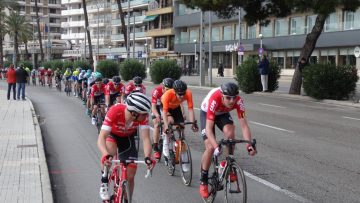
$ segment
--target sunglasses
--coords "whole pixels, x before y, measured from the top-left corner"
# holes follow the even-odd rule
[[[114,83],[114,85],[120,85],[120,83]]]
[[[186,94],[184,93],[175,93],[179,96],[184,96]]]
[[[236,96],[224,96],[226,100],[230,100],[228,101],[232,100],[235,100],[236,98]]]
[[[98,85],[102,83],[103,82],[95,82],[96,85]]]

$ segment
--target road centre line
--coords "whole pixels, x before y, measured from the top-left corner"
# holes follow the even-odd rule
[[[342,118],[354,120],[356,120],[360,121],[360,119],[358,118],[349,117],[345,116],[342,116]]]
[[[260,105],[267,106],[271,107],[282,108],[286,109],[287,107],[280,106],[274,105],[263,103],[259,103]]]
[[[270,128],[281,131],[283,131],[291,133],[295,133],[296,132],[288,130],[281,128],[279,128],[277,127],[264,124],[252,121],[248,121],[251,123],[262,126]]]

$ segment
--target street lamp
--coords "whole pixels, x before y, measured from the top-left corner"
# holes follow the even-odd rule
[[[109,54],[109,58],[112,59],[111,52],[111,48],[113,47],[109,46],[110,51]]]
[[[77,49],[76,57],[77,62],[78,60],[79,48],[77,46],[76,51]]]
[[[147,60],[148,56],[147,55],[147,48],[148,44],[146,43],[144,44],[145,48],[145,56],[146,54],[145,61],[145,66],[147,69]],[[147,42],[147,39],[146,40]]]
[[[194,56],[195,57],[194,60],[194,70],[196,70],[197,58],[197,40],[196,39],[192,40],[194,41],[194,45],[195,49]],[[189,76],[191,74],[189,71]]]
[[[262,40],[263,36],[260,32],[259,36],[260,40],[260,46],[259,55],[261,59],[263,53]]]

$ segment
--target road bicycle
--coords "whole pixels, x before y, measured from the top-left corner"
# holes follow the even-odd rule
[[[95,116],[96,120],[96,125],[98,132],[99,134],[101,130],[101,129],[105,116],[103,115],[103,111],[105,111],[105,108],[106,106],[104,102],[101,102],[96,105],[98,106],[97,111]]]
[[[113,160],[111,161],[112,165],[110,168],[106,167],[104,167],[103,178],[104,178],[108,177],[109,183],[108,182],[109,191],[111,195],[110,200],[106,200],[102,202],[104,203],[131,203],[132,201],[132,197],[130,193],[130,189],[129,184],[127,180],[127,165],[131,163],[142,164],[147,165],[145,161],[129,160],[122,161],[120,160]],[[152,168],[147,170],[145,177],[146,178],[151,177],[152,175]]]
[[[233,155],[227,155],[221,164],[223,166],[219,166],[218,157],[214,155],[212,159],[213,164],[213,173],[209,176],[208,181],[209,197],[206,199],[202,199],[207,203],[212,203],[215,199],[218,191],[224,191],[224,201],[222,202],[229,203],[227,202],[246,203],[247,201],[247,189],[245,176],[243,171],[241,167],[237,163]],[[256,138],[252,142],[247,140],[223,139],[218,143],[220,147],[224,145],[228,147],[229,151],[233,151],[235,144],[242,143],[247,143],[251,144],[254,149],[256,149]]]
[[[165,165],[167,169],[167,171],[170,176],[173,176],[175,171],[175,165],[178,164],[180,165],[180,171],[183,183],[187,186],[191,186],[192,176],[192,161],[190,148],[185,138],[185,132],[184,134],[185,125],[196,124],[196,120],[195,122],[191,122],[177,123],[169,124],[169,133],[168,137],[169,141],[169,157],[164,156],[165,161]]]
[[[56,89],[61,92],[61,79],[60,78],[62,77],[55,77],[55,81]]]
[[[65,91],[67,96],[71,96],[72,89],[71,85],[71,81],[69,80],[65,80],[65,87],[64,91]]]

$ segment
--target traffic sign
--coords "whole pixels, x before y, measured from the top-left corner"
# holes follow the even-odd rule
[[[245,49],[241,44],[238,48],[238,52],[244,52],[245,50]]]
[[[261,54],[265,51],[264,50],[263,48],[259,48],[258,51],[259,54]]]
[[[360,48],[358,45],[356,48],[355,46],[354,53],[355,57],[358,58],[360,57]]]

